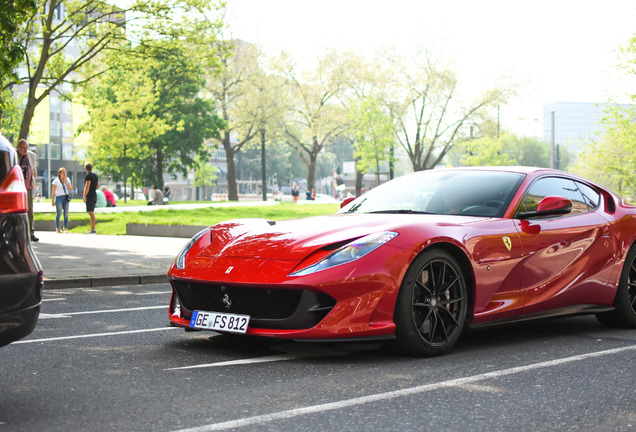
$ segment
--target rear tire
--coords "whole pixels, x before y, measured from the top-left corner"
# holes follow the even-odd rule
[[[610,327],[629,328],[636,328],[636,245],[633,245],[627,255],[617,289],[614,304],[615,309],[611,312],[601,313],[596,315],[598,320],[603,324]]]
[[[423,356],[436,356],[448,352],[455,344],[463,330],[467,314],[468,300],[466,278],[456,259],[448,252],[438,249],[424,251],[415,259],[407,271],[398,295],[394,316],[396,327],[396,346],[402,352],[410,355]]]

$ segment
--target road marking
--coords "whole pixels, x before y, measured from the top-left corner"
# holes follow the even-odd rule
[[[67,299],[65,298],[52,298],[50,299],[46,298],[48,299],[42,299],[42,302],[46,302],[59,301],[64,301]]]
[[[151,291],[147,292],[135,293],[134,295],[138,296],[153,295],[157,295],[170,294],[173,292],[171,291]]]
[[[590,353],[536,363],[524,366],[516,367],[460,378],[393,391],[334,402],[250,417],[175,431],[176,432],[200,432],[217,431],[264,424],[269,422],[288,419],[310,414],[320,413],[375,402],[423,393],[440,389],[460,386],[477,382],[560,365],[583,360],[636,350],[636,345]]]
[[[152,306],[131,308],[104,310],[87,311],[73,312],[54,314],[41,313],[39,317],[40,319],[63,318],[68,318],[72,316],[79,315],[97,314],[104,313],[112,313],[134,311],[146,310],[157,309],[165,308],[167,311],[168,307],[167,305],[162,305],[158,306]]]
[[[15,344],[21,344],[34,343],[76,339],[89,338],[109,336],[113,336],[133,334],[178,329],[177,327],[163,327],[159,328],[151,329],[136,330],[117,332],[112,332],[92,334],[82,335],[68,336],[47,338],[26,340],[22,340],[12,343]]]
[[[231,366],[261,363],[279,361],[283,361],[303,358],[302,356],[292,355],[285,354],[287,355],[276,355],[256,358],[235,360],[204,364],[172,368],[164,369],[165,371],[194,369],[201,368],[216,367]]]
[[[330,348],[318,345],[313,345],[309,343],[299,344],[285,344],[270,347],[275,351],[283,351],[287,353],[283,354],[273,355],[262,357],[233,360],[219,362],[178,367],[164,369],[165,371],[184,370],[203,368],[245,365],[270,362],[300,359],[318,358],[342,356],[350,355],[353,351],[349,348]],[[359,347],[364,347],[362,344],[358,344]]]

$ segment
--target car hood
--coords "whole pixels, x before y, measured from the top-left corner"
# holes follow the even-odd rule
[[[201,254],[206,256],[243,257],[283,260],[299,260],[316,250],[328,246],[353,240],[373,233],[396,229],[405,224],[418,223],[428,223],[438,225],[458,225],[458,217],[454,216],[412,215],[372,215],[337,214],[284,221],[269,221],[265,219],[239,219],[218,224],[212,227],[212,242]],[[461,218],[466,219],[476,220],[474,218]]]

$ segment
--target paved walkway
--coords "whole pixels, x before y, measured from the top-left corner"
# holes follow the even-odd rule
[[[201,203],[171,204],[164,206],[150,206],[146,205],[140,206],[123,206],[96,208],[94,213],[99,214],[146,211],[153,211],[161,209],[184,210],[211,207],[226,207],[249,206],[265,206],[278,205],[277,201],[246,201],[242,202],[219,202]],[[69,213],[86,213],[86,204],[79,199],[73,199],[69,204]],[[34,203],[34,212],[50,212],[55,213],[55,207],[52,206],[50,200]],[[306,203],[315,203],[311,201]]]
[[[176,256],[189,239],[183,238],[132,236],[120,236],[77,234],[59,234],[54,232],[36,231],[36,235],[41,241],[31,244],[44,270],[44,289],[120,285],[130,285],[165,282],[168,269]]]
[[[36,230],[36,235],[41,241],[31,244],[44,270],[44,289],[80,287],[91,287],[113,285],[130,285],[165,282],[167,272],[175,257],[189,240],[188,238],[138,236],[121,235],[121,236],[78,234],[59,234],[52,231]],[[167,206],[130,206],[96,209],[96,213],[139,211],[153,211],[161,208],[186,209],[205,207],[276,205],[276,201],[242,202],[198,204],[171,204]],[[34,212],[53,212],[53,208],[48,200],[40,203],[34,203]],[[74,199],[70,204],[70,212],[85,212],[85,205],[80,199]],[[300,200],[301,204],[315,204],[331,201],[326,200],[310,201]]]
[[[132,285],[163,282],[167,281],[166,274],[175,257],[190,239],[186,238],[135,236],[123,235],[119,236],[78,234],[59,234],[52,231],[35,230],[40,241],[32,245],[44,270],[44,289],[91,287],[113,285]],[[120,206],[113,208],[97,208],[95,214],[119,212],[152,211],[164,208],[182,210],[207,207],[275,205],[275,201],[261,202],[202,203],[194,204],[171,204],[167,206]],[[75,199],[70,202],[69,212],[85,213],[85,205],[82,200]],[[34,212],[54,212],[49,200],[34,204]]]

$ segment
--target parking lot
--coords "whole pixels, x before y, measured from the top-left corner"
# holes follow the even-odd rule
[[[450,355],[427,359],[396,356],[376,343],[321,344],[247,339],[208,332],[188,332],[166,326],[170,285],[154,285],[45,290],[40,322],[32,336],[3,348],[0,381],[0,431],[99,431],[108,430],[199,431],[216,430],[309,431],[342,430],[364,431],[425,430],[595,430],[630,431],[636,427],[635,355],[636,333],[603,328],[593,317],[569,318],[488,330],[465,335]]]

